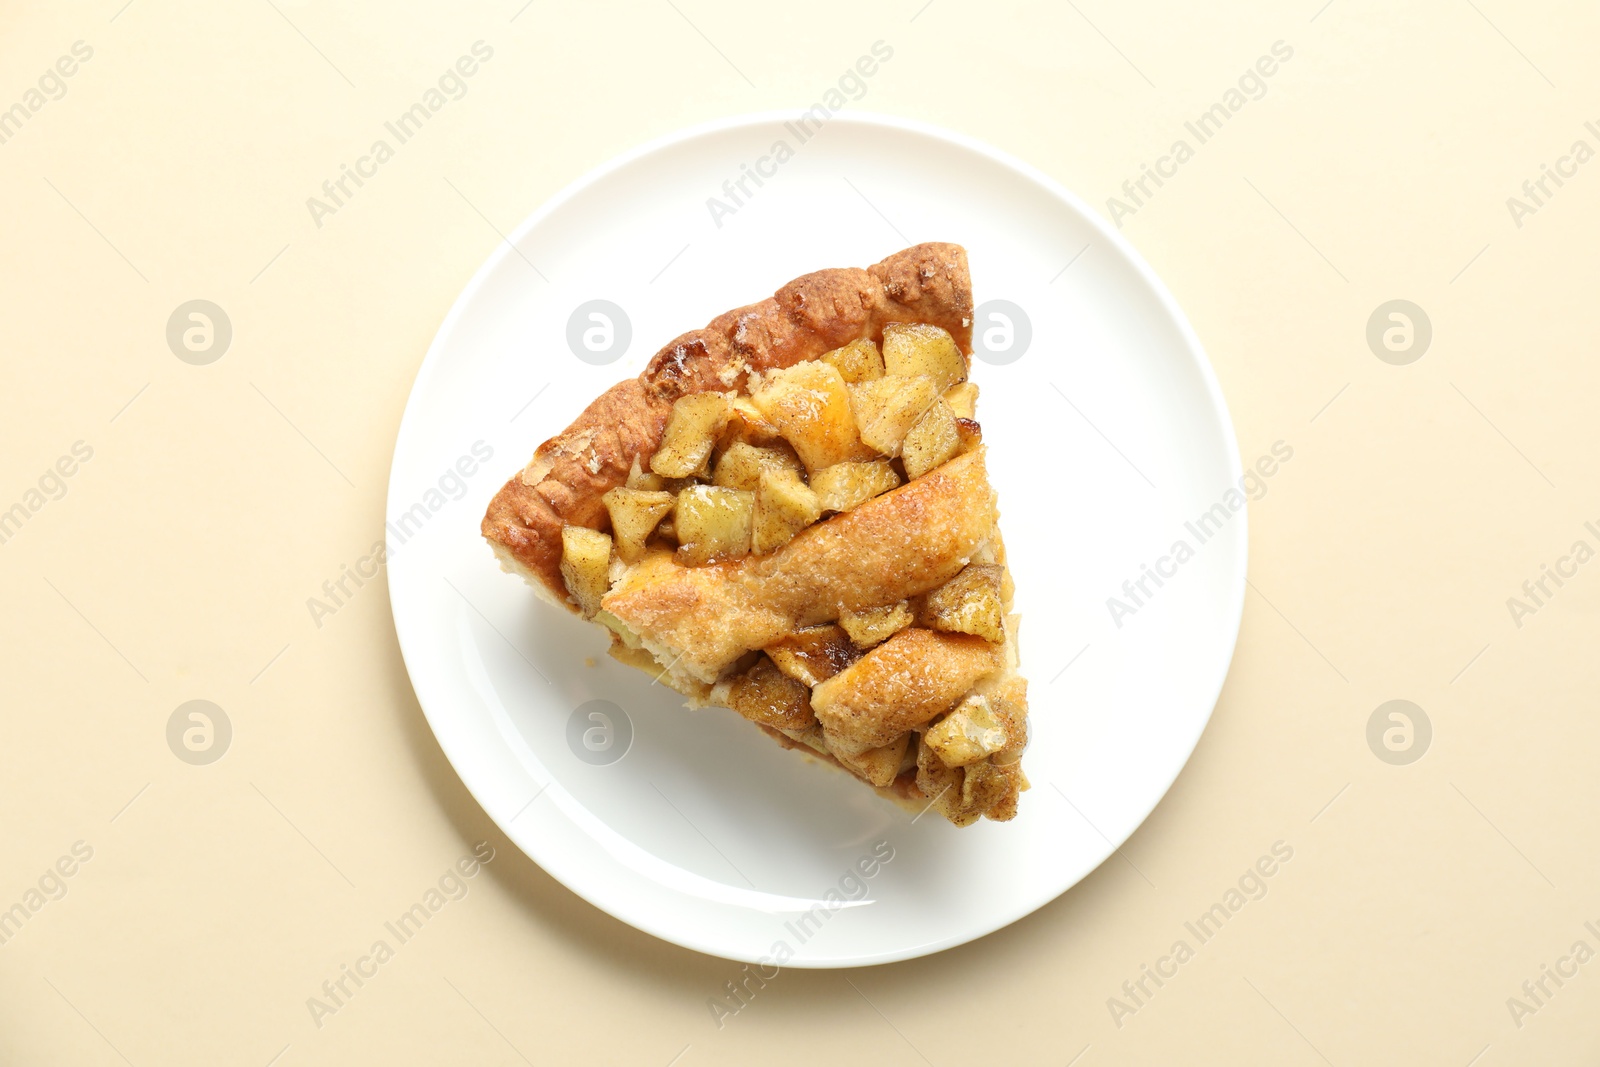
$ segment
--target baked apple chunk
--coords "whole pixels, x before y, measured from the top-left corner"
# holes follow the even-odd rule
[[[796,279],[766,301],[730,312],[661,349],[640,377],[603,393],[568,429],[545,443],[492,501],[482,529],[504,565],[549,599],[605,627],[614,657],[684,694],[690,706],[729,707],[784,745],[832,764],[915,812],[934,810],[956,825],[1012,819],[1028,782],[1019,763],[1028,739],[1026,684],[1017,672],[1017,622],[970,370],[972,299],[964,250],[954,244],[911,247],[866,270],[823,271]]]

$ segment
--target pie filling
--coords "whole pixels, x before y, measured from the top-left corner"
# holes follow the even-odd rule
[[[565,525],[560,569],[569,597],[584,615],[612,630],[611,655],[648,672],[698,705],[727,706],[791,746],[822,756],[904,804],[935,808],[957,825],[1015,817],[1019,792],[1029,787],[1018,762],[1028,738],[1026,684],[1017,674],[1017,621],[975,407],[978,387],[967,381],[967,360],[950,334],[935,325],[904,323],[885,326],[881,345],[864,339],[789,367],[746,376],[745,388],[683,395],[672,408],[660,446],[602,498],[611,531]]]

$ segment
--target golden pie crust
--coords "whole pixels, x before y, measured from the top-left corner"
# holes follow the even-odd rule
[[[979,424],[950,413],[976,400],[976,390],[962,384],[970,367],[972,295],[964,249],[935,242],[902,250],[870,268],[824,270],[794,280],[765,301],[727,313],[659,350],[640,376],[602,393],[566,430],[545,442],[491,502],[481,528],[506,569],[524,577],[545,599],[596,619],[612,631],[612,656],[647,671],[687,697],[691,706],[725,703],[786,746],[833,763],[912,810],[934,809],[957,825],[1012,818],[1027,780],[1018,761],[1026,741],[1026,684],[1017,673],[1017,618]],[[875,457],[883,484],[836,504],[771,551],[698,557],[656,539],[622,557],[610,549],[607,492],[637,491],[635,481],[658,460],[674,409],[717,404],[767,388],[773,375],[809,360],[839,366],[837,350],[853,344],[876,358],[887,329],[936,335],[960,379],[925,377],[913,382],[944,410],[940,451],[927,465],[895,452],[882,457],[848,430],[850,451],[831,458],[843,469],[860,457]],[[590,585],[581,593],[562,561],[590,551]],[[681,529],[692,516],[684,495],[661,529]],[[698,480],[655,478],[651,492],[704,484],[707,466]],[[794,491],[809,494],[795,460]],[[816,465],[803,477],[824,485]],[[803,457],[805,442],[784,430]],[[788,374],[834,373],[821,366]]]

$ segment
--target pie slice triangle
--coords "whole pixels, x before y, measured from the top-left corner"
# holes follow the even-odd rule
[[[973,298],[964,248],[931,242],[902,250],[872,267],[822,270],[794,280],[765,301],[731,311],[660,349],[640,376],[603,392],[567,429],[544,443],[491,501],[481,529],[507,570],[523,576],[543,598],[608,628],[613,657],[644,670],[697,705],[730,707],[784,745],[832,762],[910,809],[935,809],[956,825],[1013,818],[1027,781],[1019,761],[1028,737],[1026,684],[1017,672],[1017,617],[976,408],[978,389],[969,379]]]

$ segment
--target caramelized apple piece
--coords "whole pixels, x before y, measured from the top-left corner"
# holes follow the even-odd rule
[[[616,487],[603,494],[602,501],[610,516],[618,555],[625,563],[633,563],[643,555],[645,543],[663,518],[673,509],[674,497],[668,492]]]
[[[1001,583],[1002,569],[999,565],[973,564],[969,565],[944,585],[928,594],[922,614],[922,623],[936,630],[973,634],[995,643],[1003,642],[1005,636],[1002,616]]]
[[[1027,682],[1020,677],[1013,675],[1003,682],[985,687],[983,694],[988,701],[991,718],[1005,731],[1007,738],[1006,746],[991,755],[991,762],[998,766],[1006,766],[1020,761],[1029,739],[1027,695]]]
[[[1016,742],[1000,719],[994,713],[987,697],[981,694],[970,694],[926,731],[923,740],[948,767],[964,767],[1008,748]]]
[[[851,387],[851,401],[861,440],[866,446],[886,456],[898,455],[906,434],[939,398],[939,391],[932,379],[925,376],[905,377],[890,376]]]
[[[880,378],[884,376],[884,362],[876,345],[869,339],[861,339],[823,354],[820,359],[838,369],[846,382],[853,384]]]
[[[711,702],[729,707],[748,719],[779,730],[804,731],[816,723],[810,704],[810,693],[807,687],[779,670],[769,658],[763,655],[749,671],[718,683],[711,691]]]
[[[839,463],[815,472],[811,479],[811,486],[823,511],[848,512],[871,499],[901,485],[901,479],[887,461],[877,461]]]
[[[586,618],[592,618],[599,609],[601,599],[609,588],[609,566],[613,539],[607,534],[580,526],[568,525],[562,529],[563,555],[560,570],[568,592]]]
[[[968,380],[952,386],[944,393],[944,398],[957,418],[973,419],[975,415],[975,406],[978,395],[978,386]]]
[[[791,471],[799,474],[803,469],[801,462],[790,446],[780,440],[777,447],[757,447],[741,441],[736,441],[723,451],[716,463],[713,484],[719,486],[752,491],[756,490],[763,471]]]
[[[1019,764],[999,766],[991,759],[966,767],[961,787],[960,802],[962,811],[986,816],[994,821],[1005,821],[1016,816],[1018,794],[1030,786]]]
[[[943,399],[938,399],[907,434],[902,444],[901,454],[908,478],[916,478],[941,465],[956,455],[960,445],[960,438],[955,417],[950,407]]]
[[[887,325],[884,330],[883,355],[887,375],[908,377],[922,375],[933,379],[940,393],[967,377],[967,362],[951,335],[940,327],[927,324],[902,323]]]
[[[857,647],[867,649],[884,641],[900,630],[912,624],[914,616],[907,602],[903,600],[893,605],[865,609],[859,612],[843,611],[839,623]]]
[[[784,545],[801,530],[815,522],[821,515],[822,509],[817,494],[801,480],[798,474],[791,470],[768,470],[761,473],[755,494],[752,534],[752,550],[759,555],[770,552]]]
[[[681,397],[675,402],[667,423],[661,445],[651,459],[650,468],[654,473],[666,478],[682,478],[705,475],[713,446],[729,418],[729,398],[720,393],[697,393]]]
[[[765,649],[766,653],[782,671],[809,688],[827,680],[859,659],[861,654],[842,627],[835,625],[824,625],[801,629]]]
[[[715,559],[746,556],[750,548],[755,494],[749,491],[698,485],[685,488],[678,493],[673,514],[674,532],[679,543],[678,560],[687,565],[698,565]]]

